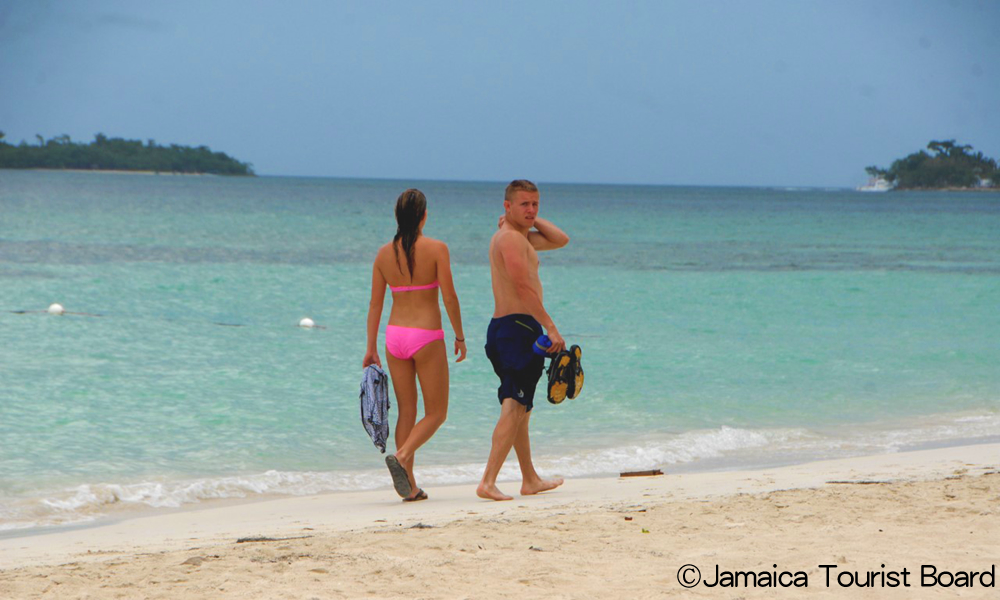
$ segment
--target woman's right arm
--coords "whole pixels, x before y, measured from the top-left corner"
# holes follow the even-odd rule
[[[462,322],[459,300],[454,285],[450,264],[450,257],[447,245],[441,243],[442,251],[438,259],[437,270],[437,275],[442,294],[442,298],[450,321],[456,337],[454,347],[455,354],[459,356],[456,362],[460,362],[466,358],[467,350]]]
[[[375,263],[373,267],[371,296],[367,321],[367,338],[366,351],[363,363],[363,369],[373,363],[382,367],[377,350],[377,344],[378,332],[385,295],[386,281]]]

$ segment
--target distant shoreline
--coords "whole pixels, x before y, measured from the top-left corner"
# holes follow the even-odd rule
[[[73,142],[67,135],[59,136],[46,141],[38,135],[39,145],[29,145],[23,141],[17,146],[6,143],[0,134],[0,169],[95,171],[210,174],[241,176],[254,176],[251,164],[241,162],[222,152],[214,152],[207,146],[190,147],[173,144],[166,146],[159,145],[153,140],[145,141],[110,138],[98,132],[93,142],[87,143]]]
[[[227,175],[221,175],[213,173],[139,170],[105,169],[62,169],[40,168],[4,168],[0,167],[0,171],[53,172],[92,173],[114,174],[119,175],[127,174],[150,175],[187,176],[227,177]],[[982,187],[945,187],[943,188],[906,188],[902,189],[892,188],[883,193],[906,192],[962,192],[985,193],[1000,193],[1000,188]],[[559,185],[643,185],[673,187],[687,187],[687,184],[619,184],[597,183],[575,183],[559,182]],[[743,185],[725,186],[716,186],[696,185],[692,187],[748,187]],[[752,186],[750,187],[772,188],[780,186]],[[334,179],[354,179],[349,177],[330,177]],[[808,189],[826,189],[821,186]],[[384,181],[396,181],[396,179],[389,178]],[[287,177],[282,175],[271,175],[278,177]],[[306,177],[324,177],[322,176],[302,176]],[[847,190],[852,188],[843,188]]]
[[[897,192],[970,192],[993,193],[1000,192],[1000,188],[992,187],[945,187],[941,188],[915,188],[893,189],[888,191]]]
[[[196,172],[192,173],[171,171],[128,170],[116,169],[59,169],[37,168],[27,168],[23,169],[0,169],[0,170],[17,171],[48,172],[96,173],[109,174],[128,174],[151,175],[184,176],[219,176],[213,173],[206,173]]]

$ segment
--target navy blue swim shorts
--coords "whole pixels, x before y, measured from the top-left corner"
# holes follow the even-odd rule
[[[511,314],[491,320],[487,333],[486,352],[500,381],[498,389],[498,400],[502,403],[505,398],[511,398],[525,406],[527,411],[531,411],[536,385],[542,374],[544,363],[544,357],[534,353],[532,348],[535,341],[543,332],[541,325],[531,315],[519,314]]]

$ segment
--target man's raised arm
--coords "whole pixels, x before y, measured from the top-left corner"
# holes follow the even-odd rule
[[[558,227],[550,221],[537,217],[534,219],[534,230],[528,232],[528,239],[532,246],[538,251],[552,250],[564,247],[569,241],[569,236]]]

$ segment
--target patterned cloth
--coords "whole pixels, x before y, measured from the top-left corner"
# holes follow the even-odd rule
[[[360,398],[361,420],[366,431],[376,446],[384,454],[389,434],[389,420],[388,413],[390,406],[388,389],[389,379],[385,372],[376,365],[372,364],[364,369],[360,387]]]

